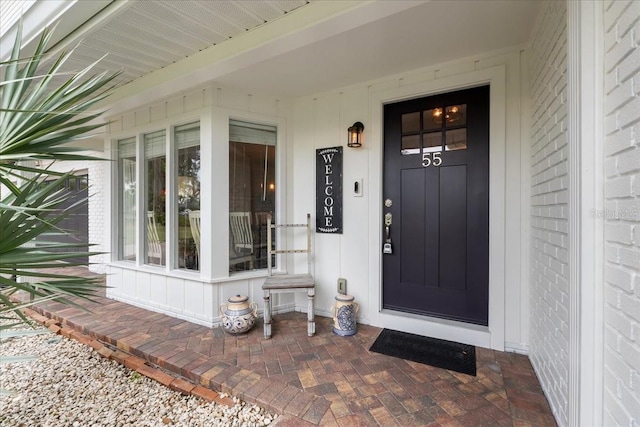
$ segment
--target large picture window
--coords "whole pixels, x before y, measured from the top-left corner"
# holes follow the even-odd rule
[[[136,139],[134,137],[118,141],[117,145],[118,153],[118,223],[119,221],[118,259],[130,261],[136,261],[136,190],[137,186],[136,173]]]
[[[176,235],[177,243],[177,268],[199,271],[200,235],[200,170],[201,166],[200,151],[200,127],[199,122],[174,127],[174,139],[177,152],[176,159],[177,163],[176,170],[177,217],[178,227]]]
[[[229,130],[229,198],[229,266],[230,272],[242,271],[267,268],[266,231],[266,222],[269,215],[275,220],[275,166],[276,127],[234,120],[231,120]]]
[[[145,171],[144,176],[146,180],[146,202],[145,257],[145,263],[153,265],[165,266],[165,261],[166,246],[166,131],[162,130],[144,135]]]

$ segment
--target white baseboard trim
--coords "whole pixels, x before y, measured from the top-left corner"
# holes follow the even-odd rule
[[[529,349],[528,345],[524,344],[513,343],[509,342],[505,342],[505,352],[510,352],[524,355],[528,356],[529,354]]]

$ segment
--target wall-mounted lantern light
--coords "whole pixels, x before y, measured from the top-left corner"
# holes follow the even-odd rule
[[[364,126],[361,122],[355,122],[352,126],[348,128],[348,147],[356,148],[362,146]]]

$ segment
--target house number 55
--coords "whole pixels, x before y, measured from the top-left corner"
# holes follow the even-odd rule
[[[442,163],[441,153],[439,152],[435,152],[433,153],[423,153],[422,158],[422,165],[423,167],[436,166],[436,167],[441,165]]]

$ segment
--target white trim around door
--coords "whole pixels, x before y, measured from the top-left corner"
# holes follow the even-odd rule
[[[505,341],[505,200],[506,166],[505,162],[506,146],[506,67],[501,65],[460,75],[442,78],[426,82],[371,92],[370,142],[369,153],[370,175],[369,180],[372,184],[369,213],[370,235],[369,259],[372,275],[369,297],[372,306],[369,316],[372,325],[504,351]],[[382,225],[383,109],[384,104],[442,93],[490,84],[490,158],[489,192],[489,323],[488,327],[447,320],[396,312],[382,309]]]

